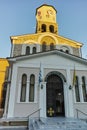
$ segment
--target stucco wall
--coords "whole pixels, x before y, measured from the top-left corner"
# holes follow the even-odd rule
[[[22,44],[14,44],[13,56],[15,56],[13,57],[21,55],[22,49]]]
[[[77,49],[78,48],[73,48],[73,55],[80,56],[81,54],[79,52],[79,48]]]
[[[29,68],[19,67],[18,70],[17,82],[16,87],[16,94],[15,99],[16,97],[15,101],[14,116],[15,117],[25,117],[29,115],[33,112],[39,109],[39,105],[38,102],[39,98],[38,87],[38,76],[37,76],[39,72],[39,69],[33,68]],[[30,75],[33,74],[35,75],[35,91],[37,92],[35,96],[36,100],[35,98],[35,102],[31,102],[27,101],[29,100],[28,98],[26,102],[20,102],[20,98],[21,88],[19,87],[21,87],[20,83],[21,85],[21,80],[22,74],[26,74],[27,76],[27,83],[31,82],[29,81],[30,79]],[[38,112],[35,114],[33,115],[36,116],[37,116]],[[28,85],[27,87],[29,87]]]

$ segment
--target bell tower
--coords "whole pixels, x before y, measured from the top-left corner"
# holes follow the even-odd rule
[[[56,22],[56,13],[57,13],[56,9],[52,6],[44,4],[45,5],[43,5],[36,9],[36,33],[41,33],[48,32],[58,34],[58,26]]]

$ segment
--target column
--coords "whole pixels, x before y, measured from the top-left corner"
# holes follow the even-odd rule
[[[34,102],[37,103],[38,99],[38,82],[35,82],[35,95]]]
[[[70,68],[67,68],[67,97],[68,95],[67,99],[68,111],[68,117],[74,117],[74,100],[73,95],[74,97],[73,93],[73,89],[69,89],[70,86],[72,85],[71,78]]]
[[[10,88],[10,84],[8,84],[7,87],[6,97],[5,104],[4,112],[3,117],[7,117],[8,106],[9,100]]]
[[[65,117],[68,117],[68,113],[69,109],[68,104],[68,89],[67,85],[68,87],[67,83],[64,82],[63,88],[64,90],[64,100],[65,112]]]
[[[80,98],[80,102],[84,102],[83,96],[82,83],[82,79],[83,78],[79,77],[79,90]]]
[[[8,109],[8,113],[7,117],[13,117],[14,115],[14,109],[15,103],[16,91],[16,87],[17,73],[17,66],[14,65],[13,67],[12,76],[11,85],[9,99]]]
[[[11,79],[11,68],[9,68],[9,72],[7,85],[6,97],[5,101],[5,105],[3,117],[7,117],[8,109],[9,99],[10,91]]]
[[[86,89],[86,94],[87,92],[87,77],[85,75],[85,79]]]
[[[46,117],[46,82],[41,82],[39,88],[39,108],[41,109],[40,112],[40,117]]]
[[[30,85],[30,83],[31,82],[27,81],[27,85],[26,92],[26,101],[28,104],[29,100],[29,91],[30,87],[29,89]]]
[[[37,52],[40,52],[41,51],[40,46],[42,44],[37,43]]]

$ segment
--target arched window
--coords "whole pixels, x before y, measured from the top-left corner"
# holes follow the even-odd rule
[[[27,75],[25,74],[22,75],[21,88],[21,95],[20,100],[21,102],[25,102],[26,98],[26,92],[27,80]]]
[[[42,52],[46,51],[46,43],[44,41],[42,44]]]
[[[30,53],[30,47],[28,45],[26,48],[26,55],[29,55]]]
[[[44,24],[42,24],[42,32],[46,32],[46,25]]]
[[[51,43],[50,46],[50,50],[53,50],[54,48],[54,43]]]
[[[54,27],[55,26],[51,25],[49,27],[50,32],[54,33]]]
[[[64,51],[62,52],[70,53],[70,49],[66,46],[61,46],[60,50]]]
[[[78,77],[76,76],[75,89],[76,98],[76,102],[80,102],[80,99],[79,90]]]
[[[69,50],[64,51],[67,53],[69,53]]]
[[[34,92],[35,80],[35,75],[33,74],[31,74],[30,79],[30,84],[29,97],[29,102],[34,102]]]
[[[63,52],[63,49],[60,49],[61,52]]]
[[[37,53],[36,52],[36,47],[33,47],[33,54]]]
[[[83,96],[84,102],[87,102],[87,97],[86,88],[85,77],[83,75],[82,80],[82,84]]]

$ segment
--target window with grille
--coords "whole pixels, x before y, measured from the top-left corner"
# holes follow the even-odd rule
[[[28,45],[26,48],[26,55],[29,55],[30,53],[30,47]]]
[[[55,49],[54,44],[55,43],[51,43],[50,46],[50,50],[51,50]]]
[[[87,102],[87,98],[86,87],[85,77],[83,75],[82,80],[82,84],[83,96],[84,102]]]
[[[30,84],[29,97],[29,102],[34,102],[34,92],[35,80],[35,75],[33,74],[31,74],[30,79]]]
[[[78,77],[79,76],[76,76],[75,89],[76,98],[76,102],[80,102],[80,99],[79,90]]]
[[[42,24],[42,32],[46,32],[46,25],[44,24]]]
[[[36,47],[33,47],[33,54],[37,53],[36,52]]]
[[[55,26],[51,25],[49,27],[50,32],[54,33],[54,27]]]
[[[22,75],[21,86],[21,95],[20,100],[21,102],[25,102],[26,100],[26,92],[27,80],[27,75],[25,74]]]
[[[44,41],[42,44],[42,52],[46,51],[46,43]]]

